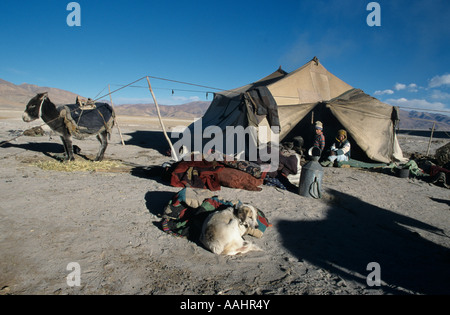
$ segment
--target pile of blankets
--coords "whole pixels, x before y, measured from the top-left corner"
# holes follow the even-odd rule
[[[210,161],[203,158],[198,161],[194,159],[190,161],[181,161],[173,164],[165,170],[165,177],[173,187],[190,187],[207,189],[213,191],[220,190],[222,186],[253,191],[258,191],[262,190],[261,185],[265,184],[287,189],[283,181],[287,176],[299,174],[299,156],[294,154],[287,154],[283,151],[280,155],[278,169],[272,172],[265,171],[262,165],[255,162],[231,160],[226,158]]]
[[[243,189],[253,191],[258,191],[262,189],[259,186],[263,184],[265,174],[258,172],[252,174],[248,168],[244,170],[235,167],[244,166],[243,164],[250,167],[248,163],[230,164],[214,161],[211,162],[203,160],[201,161],[182,161],[174,164],[168,171],[170,174],[170,184],[175,187],[190,187],[208,189],[212,191],[220,190],[222,186]]]

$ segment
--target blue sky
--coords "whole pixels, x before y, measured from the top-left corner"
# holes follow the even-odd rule
[[[376,1],[381,7],[381,26],[368,26],[366,20],[371,11],[366,10],[371,1],[359,0],[259,1],[233,0],[222,1],[208,0],[170,1],[78,0],[81,10],[81,26],[68,27],[66,19],[71,12],[67,10],[68,0],[1,0],[0,5],[0,78],[17,84],[26,83],[61,88],[91,98],[106,94],[108,83],[115,89],[147,75],[224,89],[231,89],[257,80],[274,71],[281,65],[285,71],[293,71],[316,56],[328,70],[348,83],[392,105],[450,112],[450,2],[446,0],[400,0]],[[151,79],[159,104],[178,104],[196,100],[211,100],[213,96],[206,97],[206,92],[215,90]],[[151,102],[151,95],[146,88],[130,87],[113,94],[114,103],[130,103]],[[136,84],[145,87],[147,81],[143,80]]]

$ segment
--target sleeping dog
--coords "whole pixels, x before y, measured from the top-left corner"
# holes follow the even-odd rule
[[[246,241],[242,238],[249,230],[258,228],[257,211],[252,205],[242,205],[240,206],[230,207],[224,210],[212,213],[208,216],[203,225],[200,240],[206,248],[216,254],[229,255],[233,255],[246,253],[250,251],[260,251],[260,248],[250,242]]]

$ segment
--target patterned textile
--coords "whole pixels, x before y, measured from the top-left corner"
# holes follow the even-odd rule
[[[201,229],[203,222],[212,211],[225,209],[236,204],[237,203],[220,199],[216,196],[212,196],[200,201],[200,198],[204,197],[204,195],[197,195],[197,189],[193,190],[190,188],[185,188],[175,194],[175,195],[166,207],[163,215],[162,226],[165,232],[177,237],[190,238],[188,239],[197,240],[201,232]]]
[[[165,232],[176,237],[186,238],[196,242],[199,238],[204,220],[213,212],[223,210],[229,207],[242,204],[239,200],[233,201],[224,200],[217,196],[212,196],[208,197],[208,191],[189,188],[185,188],[174,195],[166,207],[164,213],[162,221],[162,227]],[[258,210],[258,221],[259,225],[258,229],[259,237],[264,233],[267,227],[272,226],[262,211]],[[207,197],[203,199],[205,192]]]
[[[286,186],[282,184],[280,180],[278,178],[274,177],[266,177],[264,180],[264,184],[268,186],[271,186],[278,187],[284,190],[287,190]]]
[[[322,133],[315,135],[315,138],[313,146],[317,147],[322,151],[324,151],[325,147],[325,137],[323,133]]]
[[[234,168],[247,173],[259,179],[264,175],[266,174],[262,172],[261,167],[259,164],[249,161],[235,161],[237,160],[229,161],[225,160],[221,162],[221,163],[228,167]]]

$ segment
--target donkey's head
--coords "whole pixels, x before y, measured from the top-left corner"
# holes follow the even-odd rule
[[[22,116],[23,121],[28,122],[34,121],[35,120],[39,118],[40,113],[42,104],[48,96],[47,92],[43,93],[39,93],[29,101],[24,112]]]

